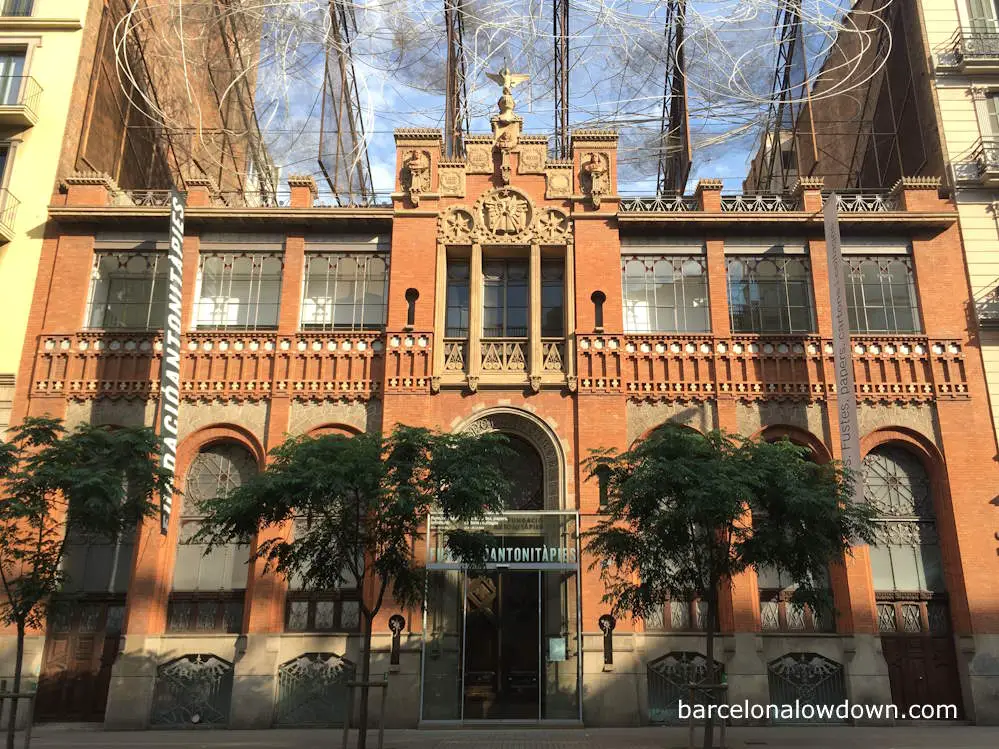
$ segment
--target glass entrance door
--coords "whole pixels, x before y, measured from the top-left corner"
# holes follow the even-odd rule
[[[579,620],[579,555],[575,512],[508,512],[487,521],[496,538],[483,569],[472,571],[450,558],[432,520],[428,542],[428,580],[423,639],[421,722],[493,721],[577,721],[581,719],[579,691],[581,676]]]
[[[534,720],[539,718],[539,572],[501,570],[469,578],[466,590],[464,716],[465,720]]]

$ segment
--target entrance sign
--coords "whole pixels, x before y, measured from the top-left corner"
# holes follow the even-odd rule
[[[837,418],[839,429],[843,465],[853,472],[856,478],[853,501],[863,502],[863,484],[861,478],[861,466],[857,401],[854,383],[853,361],[845,280],[845,266],[843,262],[838,217],[838,197],[833,193],[826,199],[824,209],[824,223],[833,329],[834,360],[837,403]]]
[[[572,547],[547,546],[543,545],[525,547],[521,546],[501,546],[490,547],[486,553],[486,562],[491,565],[522,564],[544,564],[548,563],[565,564],[576,564],[577,560],[576,548]],[[446,549],[441,550],[431,546],[429,562],[437,562],[451,564],[459,564],[461,560],[450,555]]]
[[[164,327],[160,384],[160,407],[159,432],[162,442],[161,466],[170,473],[167,489],[161,494],[160,502],[161,535],[167,535],[172,507],[173,482],[176,463],[180,390],[181,328],[184,223],[186,206],[186,194],[171,189],[170,202],[170,238],[168,255],[167,306]]]

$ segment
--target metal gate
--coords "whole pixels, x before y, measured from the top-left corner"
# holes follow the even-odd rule
[[[188,654],[158,666],[151,717],[151,725],[179,727],[198,725],[226,725],[229,718],[233,681],[233,664],[212,654]]]
[[[285,726],[342,726],[346,715],[348,694],[346,683],[354,677],[355,665],[336,653],[306,653],[281,665],[278,674],[278,697],[275,715],[275,724]]]
[[[768,675],[770,703],[777,707],[777,717],[769,716],[774,723],[807,722],[829,723],[844,722],[843,718],[836,717],[832,709],[846,701],[846,694],[844,670],[842,665],[816,653],[788,653],[768,663]],[[803,711],[794,707],[799,704],[813,708]]]
[[[709,683],[720,683],[724,672],[723,664],[714,661],[714,674],[709,678],[707,657],[697,652],[672,652],[649,663],[647,668],[648,690],[649,721],[653,723],[678,723],[679,700],[695,704],[709,704],[709,698],[706,692],[697,690],[692,698],[690,684]]]

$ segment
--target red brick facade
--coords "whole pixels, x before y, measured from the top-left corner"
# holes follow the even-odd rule
[[[832,327],[819,182],[800,184],[795,203],[780,210],[736,206],[721,196],[719,183],[704,181],[682,210],[620,200],[616,193],[616,136],[601,131],[574,134],[571,163],[546,161],[544,141],[514,132],[510,141],[471,137],[466,162],[445,162],[438,133],[399,131],[398,181],[391,208],[315,208],[309,180],[294,180],[290,207],[232,210],[220,206],[207,188],[191,187],[185,244],[183,438],[177,463],[181,489],[192,457],[205,445],[228,439],[246,446],[261,464],[285,435],[324,428],[389,430],[398,422],[450,431],[493,413],[517,414],[553,436],[554,453],[564,456],[556,499],[587,528],[599,510],[599,490],[580,465],[594,448],[622,448],[667,419],[743,433],[789,434],[824,458],[839,456],[831,341]],[[974,670],[975,655],[993,648],[999,629],[995,528],[996,452],[976,332],[969,324],[969,292],[955,210],[928,181],[902,180],[893,192],[891,210],[843,213],[841,230],[846,238],[896,238],[910,242],[922,332],[854,336],[854,366],[864,454],[880,444],[901,444],[918,457],[930,479],[946,585],[962,708],[968,717],[994,721],[999,710],[988,695],[999,675]],[[152,423],[159,378],[159,334],[83,330],[97,232],[111,230],[166,235],[167,209],[113,207],[101,180],[72,179],[64,203],[52,208],[18,381],[14,420],[37,414]],[[893,695],[877,635],[878,609],[867,547],[830,571],[838,616],[827,640],[784,632],[783,646],[764,632],[756,574],[743,574],[725,591],[721,626],[732,695],[765,696],[766,664],[777,650],[810,652],[834,642],[851,700],[886,701]],[[534,272],[541,258],[565,259],[565,337],[553,344],[530,337],[524,365],[491,367],[476,334],[463,343],[445,342],[442,260],[454,252],[469,253],[474,283],[478,253],[529,258]],[[223,231],[229,234],[282,233],[284,260],[277,329],[204,331],[193,327],[200,236]],[[386,329],[318,332],[300,330],[304,260],[311,237],[366,234],[391,235]],[[584,555],[581,564],[582,720],[594,724],[648,721],[646,668],[665,652],[702,650],[698,633],[654,636],[641,624],[622,618],[615,632],[616,665],[602,667],[597,618],[607,610],[598,571]],[[705,246],[711,331],[701,333],[627,332],[623,319],[621,243],[678,236],[699,238]],[[726,277],[726,247],[734,238],[784,237],[808,244],[815,332],[800,335],[732,333]],[[153,521],[140,531],[127,605],[126,636],[152,650],[163,645],[177,534],[177,520],[164,538]],[[286,584],[250,569],[242,628],[249,638],[284,632]],[[506,230],[484,204],[499,194],[528,219]],[[419,673],[421,613],[408,610],[409,651]],[[122,666],[111,695],[145,677]],[[145,717],[125,717],[109,708],[109,725],[145,725]],[[481,325],[480,295],[472,288],[471,326]],[[419,706],[401,709],[394,722],[415,724]],[[429,167],[406,165],[414,148],[429,157]],[[472,224],[448,228],[456,209],[472,216]],[[607,173],[585,169],[592,153],[602,155]],[[230,724],[266,725],[266,718],[235,718]],[[406,294],[411,288],[419,292],[411,321]],[[632,697],[609,696],[617,678]],[[603,293],[602,326],[597,326],[596,292]],[[387,632],[390,604],[375,630]],[[183,496],[174,501],[175,518],[183,512]],[[545,215],[558,225],[550,230],[539,223]],[[405,688],[419,690],[418,675]]]

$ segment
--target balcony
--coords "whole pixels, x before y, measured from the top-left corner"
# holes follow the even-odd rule
[[[999,279],[995,279],[983,291],[976,294],[974,298],[974,302],[979,325],[982,328],[995,329],[999,328]]]
[[[11,241],[14,237],[14,228],[17,210],[20,203],[6,188],[0,188],[0,243],[5,243]]]
[[[835,371],[832,341],[817,336],[755,335],[716,336],[675,334],[647,335],[626,334],[622,335],[582,335],[577,337],[579,390],[583,392],[623,393],[633,398],[695,400],[730,398],[746,401],[774,398],[808,401],[823,400],[836,394]],[[967,397],[967,380],[961,343],[955,340],[932,339],[918,335],[852,335],[856,397],[869,402],[916,402],[938,399]]]
[[[33,127],[38,122],[38,107],[42,91],[41,86],[31,76],[0,76],[0,126]]]
[[[954,62],[960,70],[968,72],[999,72],[999,27],[976,29],[960,29],[954,34],[951,50]]]
[[[972,162],[974,169],[974,175],[983,186],[990,187],[999,186],[999,139],[981,139],[972,152]]]

